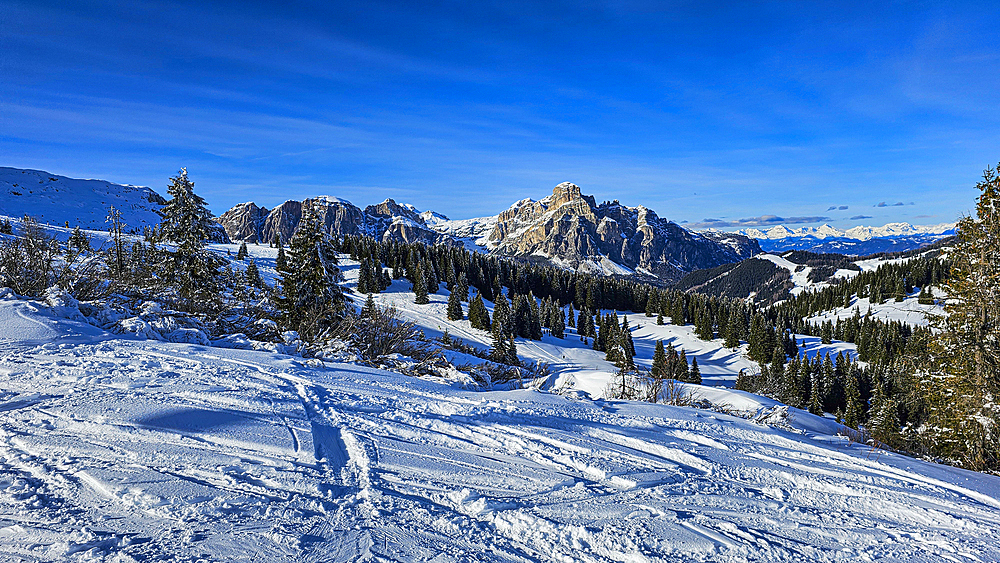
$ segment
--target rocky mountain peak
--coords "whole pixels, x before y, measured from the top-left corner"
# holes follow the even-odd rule
[[[614,263],[613,271],[618,274],[625,269],[643,272],[669,281],[677,279],[686,272],[706,264],[718,265],[739,260],[760,252],[759,244],[746,237],[729,238],[724,243],[693,234],[672,222],[662,219],[645,206],[627,207],[616,201],[596,205],[593,197],[582,193],[578,185],[564,181],[554,188],[552,194],[539,201],[523,200],[499,215],[489,238],[490,247],[500,253],[521,256],[546,257],[579,270],[601,272],[608,271],[608,261]]]
[[[424,219],[409,206],[400,205],[391,198],[388,198],[381,203],[367,206],[364,211],[368,215],[372,217],[377,217],[385,219],[391,219],[401,217],[411,220],[421,225],[425,223]]]

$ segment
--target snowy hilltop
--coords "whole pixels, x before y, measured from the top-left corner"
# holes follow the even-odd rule
[[[87,230],[106,230],[109,225],[107,220],[112,207],[120,213],[126,230],[133,233],[141,233],[144,229],[155,226],[162,220],[158,212],[167,201],[160,194],[150,188],[109,182],[104,180],[74,179],[37,170],[0,167],[0,216],[18,219],[27,215],[44,224],[73,228],[78,226]],[[227,241],[225,232],[220,228],[213,230],[212,239],[220,242]]]
[[[124,220],[129,227],[141,232],[144,227],[153,226],[159,223],[160,217],[157,213],[166,200],[155,191],[146,187],[118,184],[102,180],[80,180],[52,174],[42,171],[0,167],[0,215],[17,218],[30,215],[44,223],[97,230],[107,228],[106,217],[111,206],[121,212]]]

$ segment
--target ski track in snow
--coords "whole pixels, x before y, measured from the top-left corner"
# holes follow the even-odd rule
[[[462,390],[458,384],[415,378],[348,364],[311,365],[300,359],[269,353],[125,339],[73,321],[53,318],[44,307],[6,299],[0,305],[0,561],[588,561],[1000,561],[995,535],[1000,525],[1000,479],[928,463],[850,443],[828,434],[787,432],[720,414],[662,405],[573,399],[529,390],[481,392]],[[545,341],[521,348],[556,359],[592,352]],[[664,330],[644,320],[637,332]]]

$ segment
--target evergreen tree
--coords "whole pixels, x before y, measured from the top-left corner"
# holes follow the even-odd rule
[[[845,402],[844,423],[848,426],[854,428],[859,428],[864,418],[864,408],[861,401],[861,397],[857,379],[854,374],[848,373],[845,379]]]
[[[874,400],[868,430],[877,440],[891,446],[899,440],[900,422],[898,414],[898,403],[892,395],[887,391],[885,386],[880,386]]]
[[[495,299],[494,306],[494,312],[492,322],[492,327],[494,332],[499,331],[505,335],[512,332],[511,315],[510,307],[506,298],[503,294],[498,292]]]
[[[84,233],[82,231],[79,226],[76,226],[73,231],[67,242],[67,253],[72,252],[76,256],[91,249],[90,240],[88,236]]]
[[[697,362],[697,358],[692,358],[690,367],[689,372],[689,380],[691,383],[700,384],[702,383],[702,378],[700,373],[700,369]]]
[[[752,392],[753,388],[750,377],[745,373],[745,370],[741,369],[738,373],[734,386],[734,389],[743,391]]]
[[[652,360],[651,374],[654,378],[659,379],[665,378],[667,374],[666,371],[666,354],[662,340],[657,340],[656,343]]]
[[[489,313],[482,299],[481,295],[477,293],[469,305],[468,316],[472,328],[489,331],[491,328],[491,323]]]
[[[366,299],[365,303],[360,312],[361,316],[368,318],[373,318],[375,310],[375,304],[372,293],[368,293]]]
[[[741,315],[734,311],[730,313],[725,332],[725,336],[724,347],[731,349],[735,349],[739,347],[739,324]]]
[[[810,397],[808,410],[811,414],[822,416],[823,414],[822,402],[821,397],[822,397],[821,380],[819,374],[814,371],[811,375],[811,382]],[[804,360],[804,364],[809,363]]]
[[[529,292],[528,298],[526,298],[529,303],[528,332],[527,337],[533,340],[541,340],[542,336],[542,330],[539,307],[535,297]]]
[[[423,305],[430,303],[427,286],[427,278],[422,264],[418,262],[414,271],[413,290],[415,294],[415,303]]]
[[[275,267],[276,271],[285,271],[288,267],[287,262],[287,258],[282,245],[278,242],[278,250],[275,263]]]
[[[447,318],[450,320],[462,320],[464,317],[464,313],[462,307],[460,295],[458,291],[453,291],[449,296],[447,308]],[[456,283],[453,287],[457,286],[457,283]]]
[[[282,312],[283,325],[290,330],[295,330],[306,341],[321,337],[324,331],[332,327],[344,310],[344,296],[338,284],[341,278],[333,243],[323,227],[313,206],[303,206],[302,217],[289,244],[289,256],[286,268],[280,271],[281,279],[281,295],[278,304]]]
[[[561,339],[565,337],[565,328],[566,322],[564,316],[564,312],[562,308],[554,307],[553,309],[554,315],[551,330],[552,336]]]
[[[243,241],[240,246],[236,256],[236,260],[245,260],[248,256],[248,249],[245,241]]]
[[[930,411],[925,434],[933,450],[971,469],[1000,469],[1000,411],[995,407],[1000,400],[1000,252],[1000,176],[997,169],[988,168],[977,186],[981,193],[977,200],[976,217],[961,218],[956,228],[957,240],[949,256],[952,266],[951,277],[939,286],[948,295],[945,304],[946,317],[934,317],[931,322],[939,331],[932,336],[929,348],[930,360],[924,384],[930,391],[929,403]]]
[[[168,253],[162,267],[164,277],[175,285],[183,307],[196,307],[217,302],[219,298],[219,276],[220,260],[206,250],[206,242],[214,225],[211,214],[204,199],[194,193],[194,183],[189,180],[186,169],[182,169],[177,176],[172,178],[167,190],[172,197],[160,210],[161,220],[158,230],[163,239],[176,244],[176,249]]]
[[[245,276],[249,285],[253,287],[259,288],[263,286],[263,281],[256,263],[251,259],[247,266]]]
[[[926,286],[922,287],[920,293],[918,297],[918,303],[926,305],[934,305],[934,300],[928,286],[924,285]]]

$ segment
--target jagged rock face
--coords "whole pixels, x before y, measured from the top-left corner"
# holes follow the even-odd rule
[[[620,266],[654,275],[666,281],[675,281],[689,271],[737,261],[761,252],[759,246],[750,238],[727,234],[725,243],[692,233],[672,222],[658,217],[653,211],[643,207],[626,207],[614,202],[596,205],[593,198],[582,194],[579,187],[568,182],[557,185],[551,195],[539,201],[521,200],[498,216],[497,224],[490,236],[490,245],[496,252],[518,256],[543,256],[565,265],[585,271],[608,270],[600,266],[606,258]]]
[[[266,208],[256,206],[252,201],[247,203],[239,204],[222,214],[217,220],[224,228],[231,240],[236,241],[243,241],[253,243],[265,242],[262,238],[262,229],[269,212]]]
[[[267,216],[264,222],[260,238],[261,242],[270,242],[277,236],[284,243],[291,239],[291,237],[301,218],[301,212],[302,206],[301,202],[290,200],[274,208]]]
[[[337,236],[364,234],[385,240],[417,241],[430,243],[451,242],[451,238],[432,231],[426,225],[423,218],[410,208],[398,204],[390,199],[376,205],[368,206],[364,211],[346,200],[324,196],[306,199],[302,202],[289,200],[269,211],[252,203],[240,204],[227,211],[218,220],[233,240],[261,243],[269,243],[277,236],[284,244],[290,240],[301,219],[303,206],[311,206],[316,210],[326,231]]]
[[[361,209],[351,203],[340,199],[323,197],[319,198],[306,199],[302,205],[311,206],[316,210],[325,229],[331,234],[341,237],[345,235],[356,235],[366,233],[366,218]]]
[[[408,243],[413,242],[421,242],[432,244],[451,241],[450,237],[445,237],[430,229],[422,216],[410,208],[400,205],[391,199],[387,199],[381,203],[365,207],[365,214],[370,220],[372,233],[381,233],[382,240],[400,240]]]

